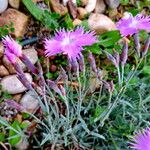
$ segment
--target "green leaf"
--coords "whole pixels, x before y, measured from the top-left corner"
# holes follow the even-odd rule
[[[37,5],[33,2],[31,1],[33,0],[22,0],[23,3],[29,11],[35,18],[36,19],[40,21],[42,20],[44,11],[38,8],[38,6],[35,6]]]
[[[93,118],[92,116],[90,121],[91,123],[95,122],[95,119],[96,121],[99,117],[106,109],[105,107],[97,106],[94,112]]]
[[[23,129],[27,128],[30,124],[30,122],[26,121],[25,121],[21,123],[20,127]]]
[[[89,51],[90,51],[95,54],[101,54],[101,52],[98,44],[96,43],[91,46],[88,46],[84,48]]]
[[[15,131],[11,130],[9,130],[9,136],[8,140],[11,145],[14,146],[21,140],[20,134],[19,136]],[[18,130],[18,129],[21,130],[20,128],[20,124],[19,121],[15,120],[12,124],[11,126],[15,129]]]
[[[90,28],[89,27],[88,22],[89,21],[86,20],[82,21],[81,26],[84,27],[85,30],[89,30]]]
[[[31,116],[29,114],[24,112],[23,114],[22,112],[22,117],[25,119],[29,118]]]
[[[129,0],[120,0],[120,2],[122,5],[126,5],[129,4]]]
[[[3,94],[3,98],[6,99],[11,99],[12,97],[13,96],[8,93],[4,92]]]
[[[100,35],[99,38],[99,43],[98,44],[106,48],[109,47],[114,47],[114,46],[116,43],[116,41],[117,43],[120,38],[121,40],[121,36],[119,32],[120,31],[115,30],[117,31],[110,31]]]
[[[31,1],[33,0],[22,0],[23,3],[29,11],[34,17],[35,19],[39,21],[46,27],[52,29],[58,28],[59,26],[57,20],[59,17],[60,19],[60,15],[56,13],[52,13],[47,10],[43,10],[39,8],[36,4]]]
[[[61,16],[59,14],[55,13],[50,13],[49,11],[45,10],[43,14],[42,20],[40,21],[44,24],[42,25],[45,25],[45,27],[52,29],[58,28],[59,26],[58,21],[57,23],[57,19]]]
[[[73,29],[74,25],[73,27],[73,23],[72,20],[69,14],[66,14],[64,17],[64,22],[63,20],[62,26],[68,29]]]
[[[149,75],[150,75],[150,66],[144,66],[142,73],[146,75],[146,74]]]
[[[5,139],[5,134],[4,133],[0,133],[0,142],[4,141]]]

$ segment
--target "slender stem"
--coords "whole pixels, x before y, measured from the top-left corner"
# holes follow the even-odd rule
[[[140,60],[134,71],[127,81],[126,80],[126,84],[120,89],[119,88],[119,93],[118,93],[116,98],[112,104],[109,109],[105,114],[105,115],[101,121],[101,125],[103,126],[104,122],[109,116],[111,112],[112,112],[116,105],[119,100],[120,100],[126,89],[127,88],[130,81],[133,77],[135,74],[143,59],[140,59]]]
[[[119,86],[121,86],[121,78],[120,73],[120,69],[121,68],[117,67],[118,79]]]
[[[108,103],[108,107],[112,106],[111,105],[112,93],[111,91],[109,96]]]
[[[101,99],[102,91],[103,87],[103,83],[101,82],[100,88],[99,95],[97,103],[97,105],[100,103]]]
[[[82,98],[81,94],[82,96],[81,83],[79,73],[79,69],[77,69],[77,75],[79,86],[79,99],[78,112],[78,116],[80,116],[81,108],[82,102]]]
[[[135,50],[138,57],[140,58],[140,51],[141,47],[138,33],[134,34],[133,37],[135,46]]]
[[[124,65],[121,65],[121,72],[122,70],[121,75],[121,84],[123,84],[124,80]]]

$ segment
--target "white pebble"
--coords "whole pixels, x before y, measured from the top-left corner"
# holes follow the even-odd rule
[[[95,9],[97,0],[89,0],[87,6],[85,8],[87,11],[89,13],[93,11]]]
[[[70,0],[63,0],[63,4],[66,6],[68,1]],[[76,6],[77,1],[76,3],[76,0],[72,0],[72,1]]]
[[[0,0],[0,13],[4,12],[7,8],[8,6],[8,0]]]

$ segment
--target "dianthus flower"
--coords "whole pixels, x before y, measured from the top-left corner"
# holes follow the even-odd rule
[[[78,28],[74,31],[66,31],[63,29],[59,31],[56,32],[55,36],[51,39],[46,39],[45,42],[45,47],[46,51],[45,52],[46,56],[50,56],[55,55],[61,53],[68,55],[69,59],[76,59],[79,55],[83,49],[83,46],[88,46],[92,45],[92,44],[97,42],[97,40],[94,32],[85,32],[83,28],[81,27],[79,28]]]
[[[137,133],[137,135],[135,135],[135,136],[132,143],[131,144],[130,148],[132,148],[138,150],[150,150],[150,128],[146,128],[148,129],[145,129],[141,132]]]
[[[9,61],[10,62],[13,64],[17,63],[16,62],[16,56],[8,51],[5,51],[4,54]]]
[[[134,17],[133,18],[132,14],[129,14],[120,20],[119,21],[116,25],[117,29],[121,31],[120,32],[122,36],[126,36],[130,35],[130,36],[134,34],[139,32],[139,30],[143,30],[150,31],[150,17],[148,16],[144,16],[141,14],[139,14]]]
[[[13,54],[18,57],[22,56],[22,49],[21,45],[20,45],[13,39],[9,36],[7,36],[3,38],[2,41],[4,45],[5,49],[5,51],[9,51],[8,52]]]

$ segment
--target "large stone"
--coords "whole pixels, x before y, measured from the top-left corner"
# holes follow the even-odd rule
[[[16,102],[20,102],[22,95],[23,94],[17,94],[13,95],[12,99],[16,101]]]
[[[31,91],[30,91],[26,93],[22,98],[20,102],[20,103],[26,111],[31,112],[29,113],[33,113],[36,108],[37,108],[38,104],[37,96]]]
[[[34,48],[31,48],[23,50],[23,54],[25,54],[32,63],[33,64],[35,64],[36,63],[38,59],[37,52]],[[4,56],[3,61],[3,63],[8,70],[9,70],[10,74],[12,74],[16,73],[15,69],[14,68],[6,57],[7,56]],[[17,59],[17,63],[19,64],[23,71],[24,70],[25,71],[27,69],[24,63],[19,59]]]
[[[0,0],[0,13],[4,12],[7,8],[8,6],[8,0]]]
[[[64,6],[65,5],[66,6],[68,1],[70,0],[62,0]],[[76,6],[77,1],[76,3],[76,0],[72,0],[72,1]]]
[[[27,138],[21,138],[21,140],[14,146],[19,150],[27,150],[29,146],[29,142],[28,142]]]
[[[78,18],[80,19],[84,19],[88,13],[87,13],[86,9],[82,8],[83,7],[79,7],[77,8],[78,14]]]
[[[98,0],[89,0],[88,3],[85,8],[86,9],[88,13],[90,13],[94,10],[96,6],[96,1]]]
[[[18,37],[22,37],[24,35],[28,22],[28,17],[24,14],[15,9],[12,9],[11,8],[7,9],[4,13],[3,12],[0,18],[1,22],[0,20],[0,26],[8,25],[12,23],[13,23],[13,24],[15,31],[11,34],[14,34],[18,39]]]
[[[73,19],[75,19],[77,16],[77,7],[73,2],[69,0],[67,3],[67,7],[69,11],[69,12]]]
[[[95,9],[95,13],[103,13],[105,11],[106,7],[106,6],[103,0],[97,0],[96,6]]]
[[[10,6],[16,9],[18,9],[20,4],[20,0],[9,0],[9,2]]]
[[[81,25],[82,21],[80,19],[76,19],[73,21],[73,25],[76,26]]]
[[[0,59],[3,55],[4,51],[4,47],[2,43],[0,41]]]
[[[8,70],[2,65],[0,65],[0,77],[8,76],[9,74]]]
[[[82,6],[86,6],[87,5],[89,0],[80,0]]]
[[[41,2],[44,0],[32,0],[34,3]]]
[[[111,8],[113,9],[118,7],[120,3],[120,0],[105,0],[106,4]]]
[[[115,24],[111,19],[106,16],[102,14],[91,14],[88,20],[88,22],[90,29],[95,31],[97,34],[101,34],[106,32],[108,31],[115,30],[116,28]]]
[[[16,94],[21,93],[27,90],[25,86],[24,88],[24,86],[19,80],[17,77],[17,75],[10,75],[5,77],[1,80],[1,81],[0,83],[2,87],[2,91],[6,92],[10,94]],[[25,73],[25,75],[27,79],[31,84],[32,81],[32,77],[29,73]]]
[[[63,16],[64,15],[68,12],[68,9],[63,5],[56,0],[50,0],[49,3],[50,1],[50,5],[53,11]]]

